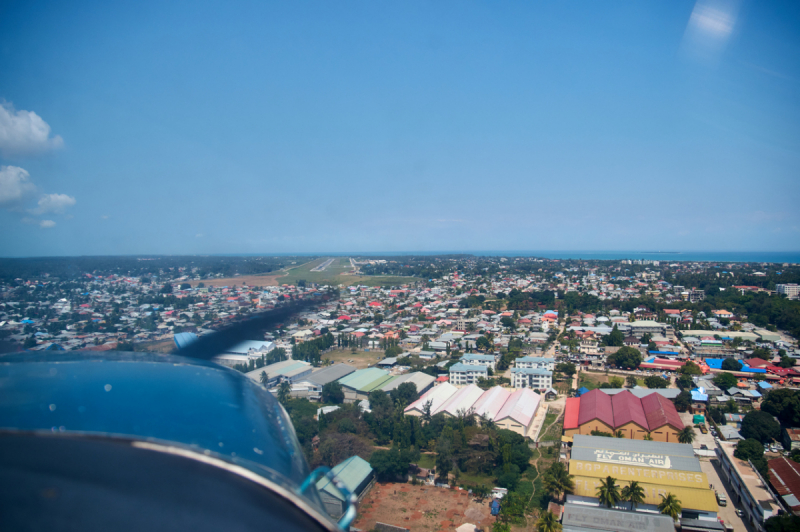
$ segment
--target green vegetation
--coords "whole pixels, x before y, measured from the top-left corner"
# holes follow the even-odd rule
[[[631,347],[626,346],[620,348],[618,351],[609,355],[606,360],[609,365],[613,365],[619,368],[630,370],[638,368],[642,361],[641,353],[638,350]]]
[[[757,410],[752,410],[746,414],[742,422],[740,433],[746,438],[751,438],[766,444],[770,443],[774,440],[780,439],[780,425],[769,412]]]
[[[285,274],[276,280],[281,284],[296,284],[301,281],[308,283],[339,285],[394,286],[417,282],[419,278],[412,277],[390,276],[355,275],[348,274],[352,271],[350,259],[346,257],[336,257],[330,265],[322,271],[310,271],[325,262],[328,258],[317,259],[288,269]]]
[[[771,390],[762,403],[761,410],[777,417],[780,422],[785,425],[791,427],[800,426],[800,391],[784,389]]]

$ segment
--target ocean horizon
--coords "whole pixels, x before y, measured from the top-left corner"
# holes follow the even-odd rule
[[[447,251],[421,251],[321,252],[220,254],[211,254],[211,256],[338,256],[366,257],[399,256],[473,255],[483,257],[530,257],[560,260],[576,260],[580,259],[595,260],[656,260],[662,262],[704,262],[743,263],[800,263],[800,251],[790,252],[744,251],[707,252],[703,251],[602,251],[580,250],[553,251],[543,250],[532,251],[496,250],[492,251],[470,250],[451,250]]]

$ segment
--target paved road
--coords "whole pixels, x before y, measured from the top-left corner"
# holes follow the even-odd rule
[[[718,460],[715,458],[710,459],[702,458],[700,462],[702,472],[706,474],[710,483],[716,491],[725,492],[728,503],[727,506],[721,507],[720,505],[718,515],[724,522],[732,525],[735,532],[753,532],[749,525],[747,526],[735,513],[736,509],[732,502],[731,494],[734,493],[729,490],[729,486],[721,480]]]

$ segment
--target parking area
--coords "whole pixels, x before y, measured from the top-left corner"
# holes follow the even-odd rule
[[[715,449],[715,440],[709,429],[704,435],[698,428],[695,428],[695,439],[692,445],[696,449],[701,449],[703,444],[710,450]],[[693,426],[693,414],[686,412],[679,413],[681,420],[685,426]],[[707,423],[706,428],[710,429]]]
[[[734,532],[751,532],[752,529],[743,522],[736,514],[736,508],[729,492],[729,487],[720,477],[721,473],[717,459],[700,458],[701,471],[706,474],[711,485],[715,490],[725,494],[727,501],[727,505],[719,507],[718,515],[724,522],[733,526]]]

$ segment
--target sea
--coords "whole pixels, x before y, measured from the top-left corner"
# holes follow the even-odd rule
[[[601,260],[655,260],[666,263],[687,261],[692,262],[709,262],[732,263],[736,262],[753,263],[781,263],[800,264],[800,252],[740,251],[604,251],[578,250],[543,250],[531,251],[509,250],[442,250],[438,251],[375,251],[300,253],[266,253],[262,255],[279,256],[351,256],[355,257],[459,255],[463,254],[487,257],[530,257],[565,260],[570,259]]]

